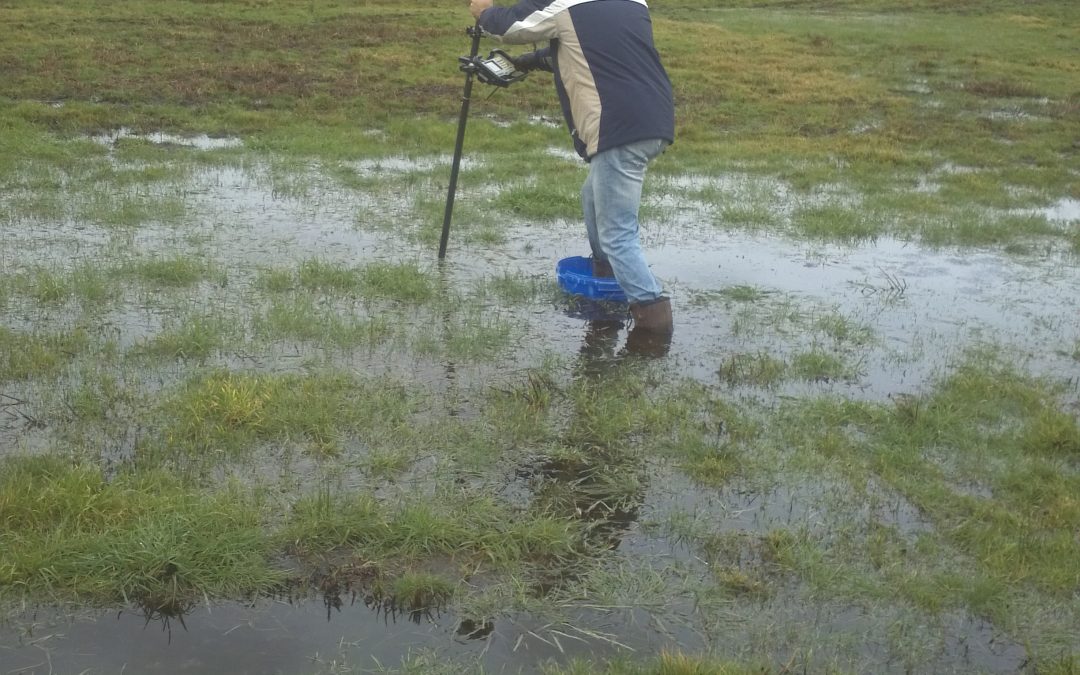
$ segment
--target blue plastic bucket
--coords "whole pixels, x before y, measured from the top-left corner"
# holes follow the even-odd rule
[[[592,273],[592,260],[586,257],[576,256],[562,259],[556,264],[557,279],[561,288],[568,293],[592,299],[613,302],[626,302],[626,295],[613,277],[594,277]]]

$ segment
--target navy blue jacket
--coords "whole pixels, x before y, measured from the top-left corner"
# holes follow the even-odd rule
[[[510,44],[524,44],[548,40],[552,66],[563,111],[578,153],[587,160],[599,152],[628,143],[656,138],[674,141],[674,111],[671,84],[654,45],[650,15],[645,0],[521,0],[511,7],[490,7],[480,15],[480,24],[484,31]]]

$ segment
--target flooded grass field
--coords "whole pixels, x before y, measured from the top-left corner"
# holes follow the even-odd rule
[[[455,70],[466,12],[415,3],[177,3],[153,10],[134,0],[91,14],[75,3],[8,2],[0,13],[0,293],[0,673],[601,673],[886,672],[1075,673],[1080,667],[1080,137],[1076,10],[1057,3],[994,2],[978,7],[739,3],[722,11],[692,0],[653,4],[657,40],[675,83],[680,139],[651,167],[643,202],[643,245],[676,310],[674,338],[661,342],[634,331],[625,306],[592,304],[558,289],[555,262],[588,252],[576,199],[587,168],[569,154],[548,82],[539,77],[474,103],[447,259],[436,261],[461,78]],[[423,61],[406,60],[416,35],[426,40]],[[62,44],[53,33],[78,24],[81,38]]]

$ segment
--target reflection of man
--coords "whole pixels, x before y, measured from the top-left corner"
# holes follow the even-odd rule
[[[593,255],[594,275],[614,275],[627,296],[636,326],[668,335],[672,330],[671,305],[646,263],[638,237],[638,215],[642,184],[648,162],[662,152],[674,139],[674,115],[671,85],[654,46],[649,12],[645,0],[521,0],[511,7],[494,7],[491,0],[471,0],[470,10],[486,32],[514,45],[549,40],[549,46],[517,57],[514,64],[521,70],[539,69],[554,72],[557,92],[578,153],[591,165],[582,192],[584,218]]]

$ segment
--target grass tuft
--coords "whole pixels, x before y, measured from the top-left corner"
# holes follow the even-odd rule
[[[1080,427],[1075,416],[1058,410],[1048,409],[1043,411],[1029,423],[1022,435],[1021,446],[1025,451],[1037,455],[1060,459],[1080,458]]]
[[[828,382],[851,378],[851,372],[842,359],[835,355],[822,351],[819,347],[810,351],[797,354],[791,358],[790,370],[793,376],[803,380]]]
[[[265,312],[255,317],[255,329],[262,336],[271,339],[288,339],[335,345],[341,348],[379,344],[392,336],[395,331],[387,317],[379,316],[365,319],[343,315],[332,307],[317,305],[314,297],[307,295],[275,297]]]
[[[409,571],[394,579],[389,588],[389,602],[392,607],[400,611],[411,612],[434,613],[440,611],[454,596],[454,586],[442,576],[427,572]]]
[[[734,354],[724,359],[718,371],[721,381],[733,386],[748,385],[768,387],[778,384],[786,375],[787,367],[784,361],[762,352],[753,354],[748,353]]]
[[[78,329],[68,333],[42,334],[25,334],[0,326],[0,381],[11,380],[22,380],[56,375],[71,361],[90,346],[90,338],[84,330]]]
[[[0,588],[94,602],[135,601],[152,612],[166,613],[187,608],[204,595],[228,597],[272,588],[282,577],[267,565],[267,541],[261,532],[262,506],[256,497],[233,490],[214,494],[192,491],[167,474],[151,471],[137,475],[124,473],[108,483],[97,467],[74,465],[57,457],[7,458],[0,476]]]
[[[157,257],[141,261],[128,263],[124,269],[127,275],[156,286],[181,288],[190,286],[210,277],[212,269],[206,261],[190,256],[176,255],[171,257]]]
[[[365,296],[409,303],[423,303],[435,298],[436,286],[429,272],[422,271],[416,263],[373,263],[359,270],[359,280],[361,291]]]
[[[57,274],[46,270],[37,270],[29,284],[32,289],[32,297],[41,304],[60,304],[67,300],[72,294],[72,290],[66,279]]]
[[[232,325],[221,317],[197,316],[184,320],[180,326],[164,331],[134,348],[133,353],[171,359],[185,359],[204,360],[225,346],[227,338],[232,332]]]
[[[315,259],[302,262],[299,267],[298,274],[299,284],[305,289],[344,293],[353,292],[359,288],[360,282],[359,276],[355,269]],[[274,281],[279,284],[284,280],[278,276]]]
[[[963,83],[962,87],[963,91],[985,98],[1038,98],[1042,95],[1030,84],[1003,78],[988,80],[971,80]]]
[[[821,207],[805,207],[796,211],[792,218],[798,231],[812,238],[850,242],[855,242],[875,239],[883,233],[883,227],[878,223],[873,221],[870,214],[865,213],[857,207],[835,206],[823,206]]]
[[[180,458],[211,458],[238,453],[250,453],[268,440],[289,441],[325,450],[338,445],[344,437],[365,433],[387,433],[405,423],[413,403],[403,387],[391,381],[364,381],[341,375],[261,375],[220,371],[204,377],[196,377],[167,399],[160,409],[167,422],[163,432],[164,447]]]

